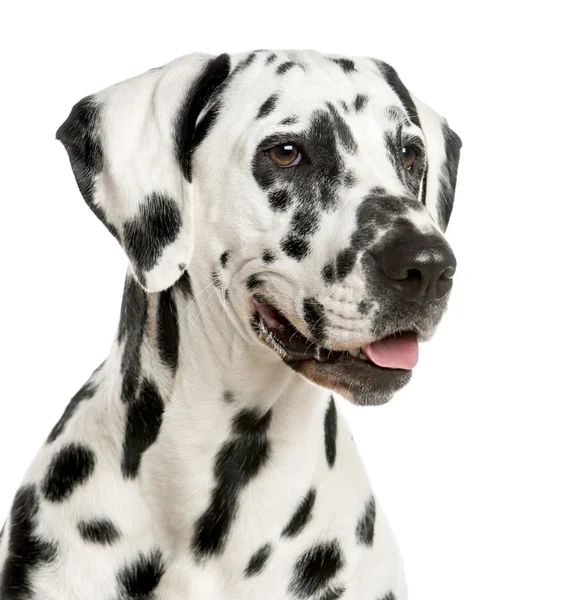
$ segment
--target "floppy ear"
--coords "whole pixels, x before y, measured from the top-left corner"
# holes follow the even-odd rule
[[[166,65],[112,86],[77,103],[55,136],[66,148],[77,183],[86,202],[126,251],[136,278],[147,291],[161,291],[173,285],[190,262],[195,241],[191,182],[193,153],[218,111],[214,106],[198,123],[198,118],[213,93],[226,78],[230,70],[230,59],[226,54],[213,58],[199,53],[175,60]]]
[[[454,200],[460,151],[462,143],[458,135],[448,126],[447,121],[425,104],[417,99],[413,98],[426,140],[428,163],[422,194],[422,200],[431,214],[442,230],[446,230],[451,214]]]

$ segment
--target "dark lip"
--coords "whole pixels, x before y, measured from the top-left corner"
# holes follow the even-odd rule
[[[394,393],[408,382],[411,376],[411,370],[382,368],[370,362],[351,355],[348,350],[336,350],[324,347],[309,339],[300,332],[283,316],[282,327],[270,329],[261,314],[253,308],[252,326],[260,340],[276,352],[287,365],[322,386],[337,391],[355,403],[364,405],[381,404],[388,401]],[[256,297],[255,302],[267,303],[264,298]],[[419,332],[415,325],[409,330]]]

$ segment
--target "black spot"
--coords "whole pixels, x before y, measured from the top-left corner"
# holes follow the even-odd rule
[[[220,554],[223,549],[229,532],[238,510],[238,495],[251,482],[270,458],[270,445],[267,434],[272,414],[270,410],[264,414],[258,409],[244,409],[237,414],[233,420],[231,435],[217,453],[214,464],[214,474],[215,482],[209,506],[196,523],[192,543],[192,551],[198,556],[202,557]]]
[[[327,105],[333,120],[336,132],[342,145],[348,152],[353,153],[357,152],[357,145],[349,126],[339,113],[333,104],[327,101]]]
[[[233,392],[229,391],[225,391],[223,395],[223,398],[226,403],[232,403],[234,400],[234,396]]]
[[[356,71],[355,64],[353,60],[345,58],[330,58],[330,60],[339,65],[345,73],[350,73]]]
[[[331,283],[336,279],[335,267],[333,263],[328,263],[323,267],[322,272],[322,277],[326,283]]]
[[[308,255],[309,251],[309,242],[305,238],[289,235],[281,241],[281,248],[288,256],[298,261],[300,261]]]
[[[326,322],[325,321],[325,313],[323,305],[314,298],[306,298],[303,302],[303,317],[308,327],[311,338],[319,342],[323,340]]]
[[[374,497],[371,497],[368,501],[362,514],[357,524],[356,533],[357,540],[360,545],[370,547],[373,545],[375,525],[376,515],[376,503]]]
[[[350,243],[352,249],[356,250],[360,250],[364,249],[373,242],[376,236],[376,227],[373,225],[367,225],[356,229],[352,234]]]
[[[232,76],[234,76],[244,71],[254,62],[256,57],[256,53],[252,52],[244,59],[240,61],[233,71]]]
[[[314,207],[303,205],[295,210],[291,220],[291,231],[297,236],[306,237],[316,232],[319,226],[320,215]]]
[[[166,246],[174,242],[179,234],[182,223],[181,215],[177,203],[165,194],[151,193],[139,207],[139,212],[137,216],[124,223],[123,230],[124,245],[133,264],[141,271],[148,271],[152,269],[160,258]]]
[[[337,586],[332,588],[331,588],[326,592],[320,596],[319,600],[337,600],[342,597],[346,590],[342,587]]]
[[[128,404],[126,419],[125,435],[121,468],[125,478],[135,478],[138,474],[142,455],[156,440],[163,420],[164,404],[157,387],[155,383],[149,379],[143,379],[137,398]]]
[[[85,541],[102,545],[111,545],[119,539],[120,535],[120,531],[119,530],[110,519],[98,518],[78,522],[77,527],[81,536]]]
[[[368,101],[368,96],[367,96],[363,94],[358,94],[355,99],[354,104],[355,111],[358,112],[362,111]]]
[[[410,120],[419,127],[421,127],[420,121],[415,104],[409,92],[399,77],[395,69],[383,61],[376,60],[375,62],[381,73],[389,85],[397,95],[407,113]]]
[[[52,502],[61,502],[70,497],[77,488],[87,481],[94,471],[96,463],[96,457],[94,453],[88,446],[77,443],[72,443],[64,446],[54,456],[43,481],[41,489],[46,499]]]
[[[325,438],[325,450],[327,462],[330,468],[333,468],[336,459],[337,447],[337,411],[334,399],[332,396],[325,414],[324,428]]]
[[[341,100],[340,103],[345,113],[349,113],[349,108],[347,103],[343,100]]]
[[[278,94],[273,94],[262,104],[260,108],[256,118],[259,119],[263,118],[267,116],[275,109],[278,98]]]
[[[217,289],[221,289],[222,285],[222,281],[220,276],[218,272],[214,270],[211,275],[212,282],[215,288]]]
[[[189,300],[193,299],[194,295],[192,287],[190,275],[187,271],[184,271],[180,278],[179,278],[175,284],[178,290],[180,290],[185,299]]]
[[[102,171],[104,162],[102,144],[100,133],[103,106],[93,96],[87,96],[74,105],[67,119],[59,128],[56,133],[57,140],[61,141],[66,149],[77,184],[84,200],[98,218],[116,239],[120,239],[116,228],[107,220],[104,210],[94,203],[95,178]]]
[[[336,260],[336,268],[338,280],[342,280],[349,275],[353,268],[355,264],[356,258],[356,252],[353,248],[349,248],[342,251],[337,255]]]
[[[73,397],[68,404],[63,414],[52,430],[47,439],[47,442],[52,442],[60,436],[68,422],[75,413],[80,403],[94,396],[96,389],[93,383],[88,380]]]
[[[299,598],[307,598],[325,590],[330,581],[340,572],[344,565],[344,561],[339,543],[335,540],[316,544],[302,555],[295,564],[291,581],[289,585],[289,591]]]
[[[132,599],[143,600],[154,600],[153,592],[158,586],[165,571],[165,567],[161,549],[156,549],[147,554],[140,552],[137,558],[133,561],[125,566],[117,575],[120,591],[119,600],[128,600]]]
[[[267,57],[265,63],[267,65],[271,64],[272,63],[277,59],[277,55],[274,53],[270,53]]]
[[[389,592],[379,599],[377,600],[396,600],[396,598],[395,594],[391,591],[389,591]]]
[[[220,263],[222,268],[225,268],[227,265],[229,257],[229,251],[227,250],[223,252],[220,257]]]
[[[287,117],[280,122],[281,125],[290,125],[297,124],[299,121],[299,117],[295,115],[294,115]]]
[[[246,282],[246,286],[249,291],[253,291],[254,290],[263,284],[263,280],[257,274],[253,274],[248,277]]]
[[[208,62],[202,73],[195,79],[187,93],[174,121],[174,132],[175,154],[185,178],[190,182],[192,181],[192,156],[197,147],[203,140],[213,125],[219,111],[219,105],[215,106],[207,112],[196,128],[196,123],[200,114],[210,99],[213,93],[226,79],[230,70],[230,59],[227,54],[223,54]]]
[[[268,249],[265,249],[262,254],[262,260],[267,264],[274,262],[276,257],[272,251]]]
[[[250,559],[244,573],[247,578],[261,573],[265,567],[272,551],[271,543],[267,543],[254,553]]]
[[[269,203],[272,209],[279,212],[283,212],[287,210],[291,202],[291,198],[289,192],[285,189],[278,189],[271,191],[268,195]]]
[[[316,498],[316,488],[311,488],[303,499],[299,504],[291,519],[283,531],[281,535],[287,538],[293,538],[299,534],[311,519],[312,513]]]
[[[179,345],[180,340],[179,335],[178,314],[176,305],[172,290],[166,290],[159,293],[159,301],[157,313],[157,341],[159,353],[162,361],[175,374],[178,365]]]
[[[277,67],[276,72],[277,75],[283,75],[289,71],[291,69],[298,64],[293,61],[287,61],[283,63],[282,63]]]
[[[133,277],[127,276],[122,302],[118,338],[119,343],[125,338],[125,345],[121,363],[122,379],[122,400],[126,403],[131,402],[135,398],[141,371],[141,359],[140,352],[146,328],[148,301],[146,293]]]
[[[373,305],[372,301],[361,300],[357,306],[358,312],[362,315],[367,315],[370,311]]]
[[[7,600],[28,600],[32,598],[34,593],[31,579],[35,573],[42,565],[46,565],[54,561],[58,553],[58,548],[56,543],[44,540],[35,533],[38,522],[39,500],[35,486],[31,484],[19,489],[16,495],[12,506],[10,520],[10,531],[6,559],[0,575],[0,598]]]

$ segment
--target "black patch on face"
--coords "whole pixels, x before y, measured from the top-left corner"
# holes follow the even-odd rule
[[[217,116],[218,109],[207,111],[205,124],[196,128],[196,123],[200,114],[210,99],[213,93],[227,79],[230,69],[230,59],[227,54],[223,54],[208,62],[202,73],[195,80],[188,91],[175,119],[174,130],[175,155],[185,178],[190,182],[192,181],[192,159],[193,153],[206,136]]]
[[[357,151],[357,145],[349,126],[336,109],[333,104],[327,101],[327,105],[333,120],[334,126],[339,139],[344,149],[353,154]]]
[[[179,343],[179,331],[177,307],[171,290],[166,290],[159,293],[159,301],[157,313],[157,340],[160,357],[164,364],[175,374],[178,365]]]
[[[356,71],[355,64],[353,60],[345,58],[330,58],[331,61],[339,65],[345,73],[350,73]]]
[[[335,463],[337,451],[337,411],[334,399],[332,396],[325,414],[324,425],[325,451],[327,462],[330,468],[333,468]]]
[[[349,248],[340,252],[336,258],[336,266],[337,276],[340,281],[344,279],[348,275],[349,275],[353,268],[356,260],[356,252],[353,248]]]
[[[139,214],[124,224],[123,229],[124,245],[133,264],[141,271],[148,271],[153,268],[161,256],[166,246],[174,242],[179,234],[182,223],[181,215],[178,206],[174,200],[162,194],[154,193],[147,197],[144,203],[139,206]]]
[[[258,409],[243,409],[234,418],[230,436],[219,450],[214,463],[214,473],[215,483],[209,506],[196,523],[191,547],[196,556],[205,557],[216,555],[222,552],[231,527],[237,514],[239,494],[256,476],[269,459],[270,453],[270,445],[267,434],[272,414],[270,410],[264,414]]]
[[[316,544],[302,555],[295,564],[291,581],[288,590],[298,598],[308,598],[324,590],[331,580],[340,572],[344,565],[344,561],[339,543],[335,540]]]
[[[269,204],[273,210],[279,212],[283,212],[287,210],[291,203],[291,198],[288,191],[285,189],[277,189],[270,192],[268,196]]]
[[[275,261],[276,258],[274,254],[271,250],[267,249],[265,249],[262,254],[262,259],[264,263],[269,264]]]
[[[376,513],[376,503],[374,497],[371,497],[367,503],[363,512],[357,524],[356,533],[358,544],[363,546],[370,547],[373,545],[375,527]]]
[[[367,103],[368,101],[368,96],[367,96],[363,94],[358,94],[355,99],[354,103],[354,107],[356,111],[357,112],[361,112]]]
[[[53,457],[41,486],[41,490],[46,499],[53,503],[61,502],[69,498],[77,488],[85,483],[90,477],[95,469],[96,461],[95,453],[87,446],[77,443],[70,443],[61,448]]]
[[[372,301],[361,300],[357,306],[358,312],[362,315],[366,316],[370,311],[373,305]]]
[[[267,543],[254,553],[250,559],[244,573],[246,577],[251,577],[260,574],[264,569],[272,551],[272,547],[270,543]]]
[[[10,532],[6,558],[0,576],[0,597],[6,600],[27,600],[33,597],[32,577],[39,568],[54,561],[58,553],[58,548],[56,544],[42,539],[35,532],[38,523],[39,503],[38,494],[34,485],[30,484],[19,489],[16,495],[12,506],[10,520]]]
[[[233,72],[232,77],[242,72],[248,68],[254,62],[256,57],[256,53],[252,52],[244,59],[238,63]]]
[[[322,272],[322,277],[326,283],[330,284],[335,280],[336,276],[335,267],[333,263],[328,263],[323,267]]]
[[[383,61],[376,60],[375,63],[386,81],[396,94],[403,105],[411,122],[417,126],[421,127],[420,121],[415,104],[409,92],[399,77],[395,69]]]
[[[267,116],[275,109],[278,98],[278,94],[273,94],[262,104],[256,117],[258,120]]]
[[[294,115],[287,117],[280,122],[281,125],[293,125],[298,123],[299,121],[299,117],[295,115]]]
[[[123,447],[122,466],[122,472],[125,478],[135,478],[138,474],[142,455],[156,440],[163,420],[164,402],[155,383],[149,379],[143,379],[137,398],[128,404],[126,419],[125,436]]]
[[[442,170],[444,176],[441,178],[439,187],[438,210],[440,218],[440,226],[445,230],[449,221],[453,207],[457,177],[457,173],[462,143],[458,135],[444,122],[442,127],[445,143],[446,158]]]
[[[325,315],[325,311],[323,305],[314,298],[308,298],[303,301],[303,316],[309,330],[310,338],[319,342],[323,340],[326,322]]]
[[[307,240],[297,236],[289,235],[281,241],[281,247],[285,254],[295,260],[300,261],[308,255],[309,251],[309,244]]]
[[[119,234],[113,225],[108,222],[104,210],[94,203],[95,181],[96,176],[102,171],[104,162],[100,130],[103,106],[92,96],[88,96],[74,105],[67,119],[56,132],[56,139],[62,142],[66,149],[77,184],[84,200],[98,218],[107,228],[114,237],[119,240]]]
[[[223,252],[220,257],[220,263],[222,268],[225,268],[227,265],[229,257],[229,251],[227,250]]]
[[[265,66],[266,65],[272,64],[277,58],[277,55],[274,53],[270,53],[267,57],[265,62]]]
[[[120,589],[119,600],[128,600],[132,599],[141,600],[154,600],[154,591],[158,586],[165,571],[165,567],[161,549],[156,549],[147,554],[140,552],[137,558],[133,561],[125,566],[117,575],[117,579]]]
[[[126,403],[130,402],[135,398],[141,371],[141,364],[140,351],[144,336],[147,318],[148,299],[146,293],[132,277],[127,277],[123,296],[118,336],[118,343],[125,339],[124,351],[121,363],[122,377],[122,400]]]
[[[298,506],[290,520],[281,535],[286,538],[292,538],[297,536],[303,529],[311,519],[312,513],[316,498],[316,488],[311,488]]]
[[[77,527],[82,538],[87,542],[102,545],[111,545],[119,539],[121,534],[119,530],[110,519],[100,518],[88,520],[78,522]]]
[[[246,285],[248,291],[252,291],[259,287],[263,284],[263,280],[256,274],[252,274],[247,278]]]
[[[297,208],[292,217],[291,222],[291,229],[294,235],[301,237],[307,237],[316,232],[319,227],[319,214],[314,206],[308,206],[302,205]]]
[[[276,72],[277,75],[283,75],[289,71],[291,69],[297,65],[298,64],[293,61],[287,61],[283,63],[282,63],[277,67]]]
[[[47,439],[47,442],[50,443],[56,440],[60,436],[68,422],[75,413],[80,403],[94,396],[96,389],[93,383],[87,381],[82,387],[73,397],[70,401],[61,417],[52,430]]]

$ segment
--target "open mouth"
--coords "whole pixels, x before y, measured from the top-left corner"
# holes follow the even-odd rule
[[[380,404],[389,400],[393,393],[402,387],[409,381],[412,369],[416,366],[418,358],[418,336],[415,330],[408,329],[395,332],[387,337],[350,349],[331,349],[307,338],[279,311],[260,296],[256,295],[251,300],[253,311],[253,325],[261,340],[278,353],[285,363],[319,385],[335,390],[358,404]]]

